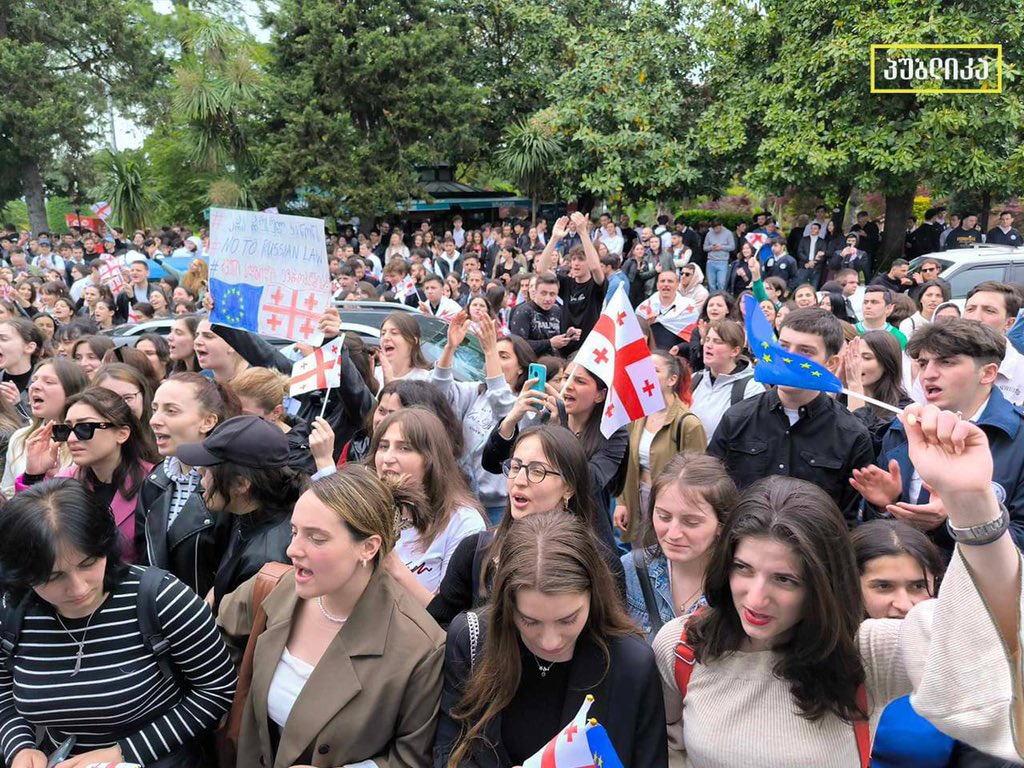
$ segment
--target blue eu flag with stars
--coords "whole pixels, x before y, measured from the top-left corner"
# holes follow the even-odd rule
[[[614,748],[605,729],[602,725],[593,725],[586,730],[588,746],[591,752],[595,768],[624,768],[623,764],[619,758]]]
[[[754,296],[746,295],[743,300],[746,319],[746,329],[749,346],[755,358],[754,379],[764,384],[778,385],[801,389],[839,393],[843,388],[841,381],[825,367],[801,355],[787,351],[778,344],[771,325]]]
[[[214,309],[210,316],[210,321],[255,333],[258,331],[259,305],[264,287],[241,283],[227,283],[211,277],[210,290],[214,304]]]

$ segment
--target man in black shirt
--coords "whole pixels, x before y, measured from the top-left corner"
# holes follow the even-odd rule
[[[906,276],[910,265],[905,259],[897,258],[892,263],[888,272],[884,274],[877,275],[870,281],[869,285],[879,285],[887,288],[894,293],[904,293],[915,285],[914,280]]]
[[[576,351],[596,323],[601,311],[606,288],[604,271],[595,246],[590,236],[590,220],[580,212],[573,212],[571,220],[581,238],[581,245],[569,251],[569,275],[558,275],[559,295],[562,300],[564,321],[563,329],[572,339],[561,353],[567,357]],[[548,271],[558,243],[567,235],[570,221],[569,217],[560,217],[556,223],[547,244],[535,263],[535,271],[540,274]]]
[[[1024,240],[1021,235],[1013,226],[1013,212],[1005,210],[1000,213],[998,226],[994,227],[987,233],[986,242],[990,244],[1011,246],[1016,248],[1024,245]]]
[[[570,338],[564,331],[562,307],[558,305],[559,280],[554,273],[546,272],[532,278],[531,299],[515,307],[509,316],[509,332],[524,339],[538,356],[546,354],[559,354],[569,342]]]
[[[982,233],[976,228],[978,219],[976,215],[969,213],[963,216],[960,225],[951,230],[947,236],[943,250],[947,250],[961,248],[967,248],[976,243],[982,243],[984,239]]]
[[[827,393],[780,386],[736,404],[726,411],[708,446],[708,453],[723,460],[732,479],[742,488],[770,475],[785,475],[813,482],[835,500],[850,526],[857,522],[860,496],[849,484],[852,471],[873,462],[874,454],[870,436],[864,424]],[[779,334],[779,344],[788,351],[803,355],[835,372],[844,338],[840,321],[828,311],[817,308],[792,310],[784,319]]]

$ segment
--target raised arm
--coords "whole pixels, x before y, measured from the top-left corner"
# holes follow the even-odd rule
[[[596,284],[602,284],[605,278],[604,273],[597,250],[590,236],[590,222],[587,216],[577,211],[572,214],[571,219],[580,235],[583,248],[587,258],[587,265]]]
[[[549,238],[544,249],[539,256],[536,257],[534,264],[534,270],[536,274],[541,274],[550,270],[552,260],[558,244],[566,235],[568,231],[569,217],[562,216],[556,221]]]

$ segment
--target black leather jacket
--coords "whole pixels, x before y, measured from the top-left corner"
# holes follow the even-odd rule
[[[232,522],[231,515],[211,513],[206,507],[201,494],[198,490],[191,494],[169,530],[167,525],[174,488],[161,463],[155,467],[145,481],[140,491],[135,520],[135,545],[140,565],[153,565],[169,571],[193,589],[201,597],[205,597],[213,586],[215,573],[228,545]]]
[[[217,570],[214,582],[214,613],[225,595],[229,594],[246,581],[259,572],[263,565],[269,562],[292,563],[285,553],[291,541],[291,507],[283,509],[266,509],[234,517],[229,544]]]

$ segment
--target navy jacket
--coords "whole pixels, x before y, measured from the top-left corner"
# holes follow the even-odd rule
[[[1011,520],[1010,531],[1017,548],[1024,548],[1024,430],[1024,413],[1006,400],[997,388],[993,387],[989,401],[977,422],[988,438],[994,462],[993,480],[1004,489]],[[903,485],[900,501],[908,503],[926,503],[930,495],[923,487],[917,499],[908,498],[913,471],[905,431],[898,419],[894,419],[893,423],[883,439],[881,452],[877,464],[885,469],[894,458],[899,463]],[[953,543],[943,525],[929,533],[936,544],[948,551],[952,550]],[[880,512],[871,508],[865,508],[865,518],[878,517]]]

